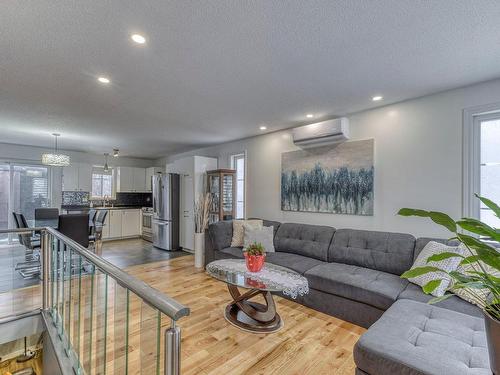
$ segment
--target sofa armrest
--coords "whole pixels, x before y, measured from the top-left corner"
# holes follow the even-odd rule
[[[215,252],[220,250],[231,246],[232,233],[233,233],[232,221],[219,221],[209,225],[205,233],[205,265],[214,260],[215,260]]]
[[[204,246],[205,256],[204,258],[205,266],[209,263],[215,260],[215,248],[213,244],[213,241],[210,234],[210,232],[208,229],[205,231],[204,242]]]

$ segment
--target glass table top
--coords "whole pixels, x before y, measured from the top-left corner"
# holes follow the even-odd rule
[[[212,262],[207,265],[206,270],[209,275],[219,280],[242,288],[251,289],[256,289],[273,292],[282,292],[289,295],[305,294],[308,290],[308,284],[307,279],[296,272],[287,268],[270,263],[265,263],[261,271],[254,273],[247,270],[245,260],[239,259],[225,259]]]

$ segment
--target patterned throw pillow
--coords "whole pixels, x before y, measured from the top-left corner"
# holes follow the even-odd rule
[[[459,297],[471,303],[482,307],[490,294],[490,290],[486,288],[482,289],[460,288],[454,288],[452,285],[450,291]],[[460,265],[456,270],[461,273],[466,275],[474,271],[482,271],[476,263],[472,264]],[[486,272],[496,277],[500,277],[500,272],[493,268],[482,262],[480,263]],[[471,249],[472,253],[468,250],[465,250],[464,256],[476,255],[475,251]],[[474,293],[470,293],[471,290]]]
[[[233,220],[233,235],[231,243],[231,247],[243,247],[244,243],[244,224],[247,224],[253,228],[257,229],[261,229],[263,225],[263,220]]]
[[[457,269],[462,258],[456,257],[446,259],[436,262],[432,261],[427,263],[427,259],[434,254],[439,254],[445,252],[451,252],[463,255],[465,252],[465,248],[461,245],[456,247],[454,246],[448,246],[431,240],[423,249],[418,256],[411,268],[412,269],[417,267],[432,266],[437,267],[448,272],[454,271]],[[445,272],[431,272],[423,275],[408,279],[411,282],[422,287],[426,285],[429,282],[435,280],[441,280],[440,284],[431,294],[437,297],[443,296],[446,290],[450,286],[451,279]]]
[[[260,229],[256,229],[251,226],[244,224],[245,231],[244,236],[244,249],[250,245],[256,242],[262,244],[266,252],[275,252],[273,241],[274,230],[273,226],[265,227],[265,226]]]

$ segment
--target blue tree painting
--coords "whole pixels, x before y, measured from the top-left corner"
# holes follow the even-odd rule
[[[281,196],[281,208],[285,211],[322,212],[327,213],[363,215],[373,215],[374,185],[374,169],[373,162],[374,144],[373,140],[365,140],[341,143],[336,145],[282,153]]]

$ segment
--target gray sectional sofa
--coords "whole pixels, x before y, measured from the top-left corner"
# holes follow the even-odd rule
[[[310,292],[296,301],[317,310],[367,328],[376,323],[389,308],[392,312],[378,324],[398,325],[393,316],[398,314],[397,310],[408,310],[407,301],[433,309],[445,309],[476,322],[468,323],[472,325],[482,323],[482,313],[479,308],[455,296],[430,307],[425,303],[432,298],[423,293],[421,288],[399,277],[403,272],[411,268],[415,258],[431,238],[416,238],[409,234],[346,229],[337,229],[333,227],[279,222],[264,220],[264,226],[274,226],[274,237],[275,253],[267,253],[266,261],[289,268],[303,275],[308,279]],[[221,221],[209,226],[205,238],[205,264],[217,259],[234,258],[243,258],[242,248],[231,248],[232,228],[232,221]],[[404,371],[397,367],[397,371],[363,368],[359,368],[359,363],[368,363],[364,359],[364,353],[370,353],[370,345],[363,347],[361,339],[355,349],[355,358],[358,365],[358,374],[428,374],[433,372],[421,371],[411,365]],[[488,373],[487,349],[481,351],[482,365],[486,370],[478,373]],[[416,327],[407,326],[396,332],[405,336]],[[399,324],[404,326],[403,321],[411,321],[411,317],[406,317]],[[398,363],[406,361],[391,358]],[[377,337],[368,336],[376,342]],[[388,363],[386,358],[381,363]],[[407,340],[403,337],[398,339]]]

